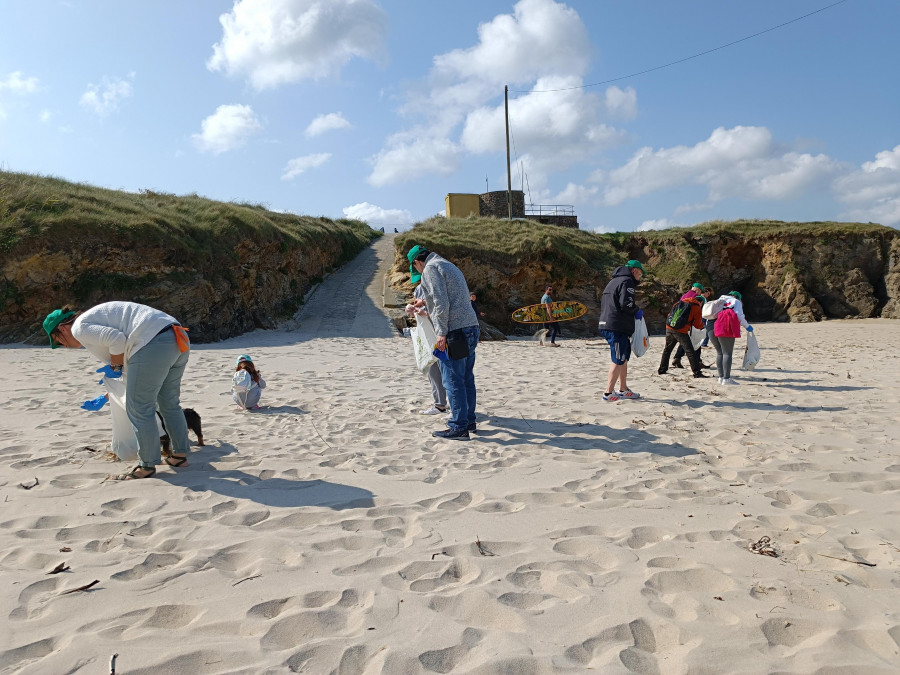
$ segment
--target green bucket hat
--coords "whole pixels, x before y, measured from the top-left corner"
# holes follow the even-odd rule
[[[728,295],[735,297],[737,299],[742,301],[742,295],[740,292],[736,291],[731,291]]]
[[[49,338],[51,347],[54,349],[60,346],[56,343],[52,337],[52,333],[57,329],[59,325],[63,323],[72,317],[77,313],[73,311],[66,312],[61,309],[57,309],[47,315],[43,323],[43,327]]]
[[[629,260],[625,265],[626,267],[631,268],[636,268],[644,272],[641,262],[637,260]]]
[[[692,284],[692,288],[699,290],[697,291],[702,292],[706,289],[705,288],[701,283],[697,282],[696,282]]]
[[[407,258],[410,263],[410,283],[413,284],[419,283],[421,279],[421,274],[416,271],[413,265],[413,262],[420,253],[427,250],[424,246],[416,245],[407,253]]]

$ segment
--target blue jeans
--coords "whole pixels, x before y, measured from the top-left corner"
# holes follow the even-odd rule
[[[480,329],[477,325],[461,329],[466,337],[469,353],[468,357],[449,361],[439,361],[442,375],[442,381],[447,394],[452,415],[447,425],[453,430],[465,430],[476,421],[475,409],[476,405],[476,388],[473,370],[475,361],[476,349],[480,336]]]
[[[172,443],[172,453],[177,454],[187,454],[189,447],[186,422],[180,404],[180,390],[181,380],[191,351],[180,352],[172,330],[166,330],[132,355],[127,364],[126,383],[126,412],[135,431],[138,442],[138,453],[141,467],[149,468],[161,463],[161,451],[160,438],[156,420],[157,405]]]

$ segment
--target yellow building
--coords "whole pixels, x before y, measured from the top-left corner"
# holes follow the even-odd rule
[[[480,207],[479,194],[448,193],[445,198],[446,217],[466,218],[471,215],[480,216]]]

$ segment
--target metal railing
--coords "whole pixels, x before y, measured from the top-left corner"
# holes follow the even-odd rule
[[[525,214],[539,216],[575,216],[575,209],[574,205],[541,205],[529,204],[525,206]]]

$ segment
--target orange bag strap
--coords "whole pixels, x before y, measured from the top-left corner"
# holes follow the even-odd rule
[[[187,334],[189,329],[179,325],[173,325],[172,328],[175,336],[176,342],[179,348],[180,352],[187,352],[190,348],[190,343]]]

